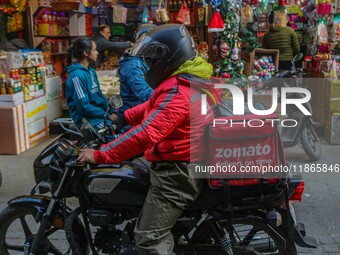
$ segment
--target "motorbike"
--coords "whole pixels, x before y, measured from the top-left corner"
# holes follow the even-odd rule
[[[285,147],[292,147],[298,145],[302,147],[307,155],[311,161],[316,161],[320,159],[321,155],[321,147],[320,140],[317,134],[315,126],[313,120],[311,116],[304,115],[295,105],[289,104],[287,107],[287,119],[292,119],[296,120],[297,124],[295,127],[284,127],[281,134],[283,142]],[[278,85],[282,87],[302,87],[301,79],[303,76],[303,68],[296,68],[296,63],[302,58],[302,54],[301,54],[294,57],[292,61],[292,66],[291,70],[280,71],[274,75],[274,79],[279,80],[283,79],[282,82],[274,82],[273,84],[274,86]],[[290,93],[287,98],[292,99],[296,99],[305,97],[300,93]],[[312,113],[312,109],[311,104],[308,102],[304,104],[304,105],[309,112]],[[289,81],[292,80],[293,82]]]
[[[288,104],[286,110],[287,114],[285,119],[288,121],[289,119],[295,121],[296,125],[283,126],[281,130],[281,135],[284,147],[289,148],[298,145],[303,148],[310,161],[316,161],[320,159],[321,155],[321,145],[312,117],[304,114],[300,110],[295,104]],[[272,77],[264,81],[259,80],[261,87],[255,90],[257,93],[263,90],[270,89],[274,87],[278,88],[279,90],[284,87],[293,87],[300,88],[304,85],[302,84],[303,70],[300,68],[296,68],[296,64],[302,57],[302,53],[294,57],[292,61],[292,66],[291,70],[283,70],[278,72]],[[296,92],[287,94],[287,99],[295,99],[304,98],[305,94]],[[224,108],[227,108],[228,114],[232,114],[232,101],[223,101]],[[258,110],[265,110],[266,108],[262,103],[256,102],[254,104],[254,108]],[[311,103],[307,102],[302,105],[311,113],[312,113]]]
[[[9,201],[7,207],[0,213],[0,255],[21,253],[26,255],[55,254],[96,254],[129,255],[138,254],[133,235],[134,226],[141,210],[150,185],[148,166],[136,158],[115,165],[102,165],[80,164],[76,159],[83,148],[98,148],[104,141],[103,130],[98,131],[85,121],[77,138],[70,131],[62,134],[49,144],[36,159],[33,166],[36,185],[29,195],[19,196]],[[260,183],[256,185],[240,187],[228,185],[228,180],[218,180],[223,188],[212,188],[208,184],[199,197],[183,214],[172,228],[172,232],[175,242],[174,253],[179,254],[257,254],[277,254],[292,255],[297,254],[296,245],[304,247],[315,248],[315,240],[306,236],[304,225],[297,222],[291,202],[301,200],[305,182],[300,175],[288,175],[274,183]]]

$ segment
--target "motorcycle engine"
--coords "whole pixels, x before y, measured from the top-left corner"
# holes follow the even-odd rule
[[[102,228],[97,231],[95,235],[94,242],[95,247],[100,249],[102,253],[107,254],[119,254],[121,247],[120,237],[118,236],[112,231],[106,228]]]

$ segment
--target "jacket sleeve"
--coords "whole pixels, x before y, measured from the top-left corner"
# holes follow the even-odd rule
[[[300,53],[300,46],[297,35],[293,29],[292,30],[292,45],[291,45],[292,47],[294,56]]]
[[[92,117],[92,118],[99,117],[103,117],[105,114],[105,109],[98,107],[95,106],[91,104],[89,98],[88,93],[86,88],[87,84],[85,78],[84,78],[76,76],[71,79],[71,83],[74,89],[72,97],[80,112],[85,116]]]
[[[118,163],[141,153],[163,140],[170,134],[189,116],[190,110],[190,99],[185,95],[176,92],[176,88],[159,96],[156,100],[152,109],[145,117],[142,124],[140,124],[131,129],[126,133],[110,143],[102,146],[94,152],[95,161],[98,163],[103,163],[107,164]]]
[[[145,80],[144,75],[142,71],[140,65],[142,64],[138,61],[134,63],[133,63],[132,67],[129,70],[129,74],[127,77],[127,83],[130,88],[133,92],[134,95],[142,102],[144,102],[150,99],[150,98],[153,93],[153,89],[149,86]]]
[[[124,113],[125,121],[126,119],[127,124],[134,126],[135,126],[141,123],[144,117],[147,104],[149,104],[149,101],[147,101],[134,107],[126,110]]]

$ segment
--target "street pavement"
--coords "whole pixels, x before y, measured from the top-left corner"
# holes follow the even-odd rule
[[[337,163],[340,168],[340,146],[329,145],[326,141],[322,140],[322,157],[317,163],[324,167],[327,166],[329,172],[323,173],[303,173],[305,184],[305,189],[303,199],[301,203],[297,202],[294,205],[298,221],[305,224],[308,235],[314,236],[318,242],[318,249],[308,249],[298,248],[299,254],[304,255],[340,255],[340,177],[340,173],[334,171]],[[28,194],[34,185],[34,180],[32,168],[33,162],[38,153],[43,149],[52,138],[49,139],[33,148],[17,156],[10,156],[0,155],[0,167],[3,177],[3,182],[0,188],[0,210],[6,207],[7,201],[19,195]],[[298,169],[305,169],[309,166],[311,170],[311,163],[307,162],[306,157],[302,149],[296,146],[296,147],[286,149],[286,154],[290,163]],[[333,172],[329,169],[333,167]]]

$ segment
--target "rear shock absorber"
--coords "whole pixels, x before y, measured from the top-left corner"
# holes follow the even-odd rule
[[[212,230],[215,237],[222,249],[224,251],[229,255],[233,255],[235,253],[233,253],[231,244],[227,236],[227,234],[221,227],[218,223],[212,216],[208,216],[208,218],[207,220]]]

